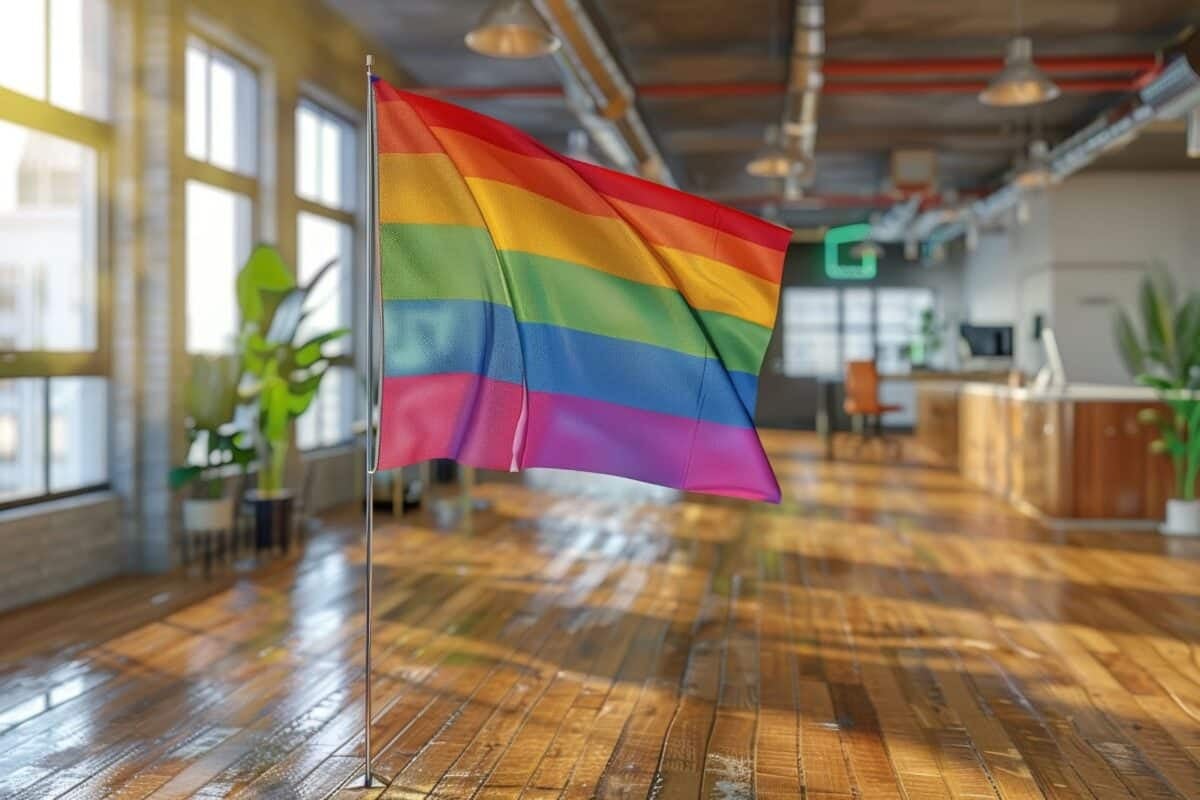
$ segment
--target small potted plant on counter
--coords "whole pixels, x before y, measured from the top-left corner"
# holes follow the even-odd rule
[[[186,396],[187,410],[186,426],[188,445],[188,462],[169,471],[169,484],[174,491],[189,486],[190,492],[183,502],[182,519],[186,545],[190,551],[199,536],[206,536],[206,562],[211,558],[212,536],[231,536],[235,522],[235,498],[224,490],[228,467],[235,464],[244,471],[254,458],[254,451],[245,444],[244,436],[237,430],[234,419],[240,370],[239,359],[235,356],[201,356],[192,357]]]
[[[1125,310],[1119,310],[1115,318],[1115,331],[1118,348],[1127,368],[1139,383],[1157,390],[1165,408],[1144,408],[1139,415],[1140,422],[1157,427],[1159,436],[1151,445],[1153,451],[1171,459],[1174,476],[1173,497],[1167,501],[1166,518],[1160,529],[1163,534],[1200,535],[1200,502],[1197,498],[1197,481],[1200,476],[1200,376],[1200,293],[1194,292],[1176,305],[1176,288],[1164,271],[1144,278],[1139,293],[1140,331]]]
[[[238,390],[240,427],[254,443],[259,467],[256,488],[247,494],[254,509],[257,548],[261,549],[279,542],[286,552],[292,525],[294,491],[285,485],[285,473],[293,437],[295,420],[309,408],[328,369],[349,364],[349,357],[327,353],[330,344],[350,333],[346,328],[313,333],[305,323],[314,309],[309,302],[314,288],[337,261],[326,263],[307,284],[300,286],[276,249],[267,245],[258,245],[237,277],[237,296],[243,322],[241,338],[242,376]]]

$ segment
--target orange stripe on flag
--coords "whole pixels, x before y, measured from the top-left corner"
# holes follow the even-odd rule
[[[380,152],[428,152],[431,146],[425,132],[447,144],[446,130],[453,130],[476,141],[483,140],[492,148],[489,152],[506,151],[520,166],[490,167],[502,171],[506,178],[491,174],[480,176],[498,180],[511,180],[529,170],[535,185],[525,187],[587,213],[597,213],[595,199],[586,197],[567,198],[562,194],[544,194],[548,182],[555,187],[590,195],[599,195],[606,201],[613,198],[716,229],[729,237],[746,241],[777,254],[784,252],[790,239],[790,231],[739,211],[628,175],[562,157],[516,129],[482,115],[426,97],[400,91],[380,81],[376,86],[379,109],[398,103],[411,108],[418,120],[407,114],[395,123],[427,127],[422,135],[407,139],[395,137],[392,150],[381,136]],[[763,274],[742,262],[734,265],[772,281],[779,281],[779,269]],[[563,167],[576,177],[560,187],[558,177],[564,174]],[[381,127],[386,124],[381,113]]]

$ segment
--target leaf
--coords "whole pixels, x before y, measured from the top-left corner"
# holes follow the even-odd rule
[[[179,489],[200,477],[205,468],[194,465],[189,465],[174,468],[169,471],[168,478],[169,486],[173,491]]]
[[[330,269],[334,267],[338,262],[338,258],[335,257],[321,266],[311,280],[305,285],[302,288],[306,295],[310,293]]]
[[[1175,323],[1177,347],[1179,351],[1180,367],[1180,378],[1192,388],[1200,388],[1200,293],[1192,292],[1180,309]]]
[[[260,408],[260,428],[266,441],[274,446],[287,441],[290,416],[291,397],[286,381],[276,376],[265,381],[259,400]]]
[[[1150,350],[1171,374],[1176,374],[1176,360],[1175,331],[1172,322],[1172,311],[1171,300],[1173,293],[1169,277],[1164,271],[1143,278],[1139,294],[1139,299],[1147,343]]]
[[[277,305],[278,298],[296,288],[295,278],[276,248],[261,243],[256,246],[237,276],[236,285],[238,303],[243,323],[256,324],[259,331],[266,329],[273,314],[272,306]]]
[[[197,355],[191,357],[189,364],[189,381],[186,394],[188,415],[191,419],[191,429],[196,430],[214,431],[231,420],[237,400],[236,389],[240,374],[241,366],[236,356],[228,355]]]
[[[1132,323],[1124,310],[1119,310],[1114,317],[1114,334],[1118,348],[1126,369],[1131,376],[1138,376],[1146,371],[1145,355]]]
[[[302,368],[309,366],[321,358],[323,345],[347,335],[351,332],[348,328],[340,328],[314,337],[297,348],[293,357],[295,365]]]
[[[1165,392],[1178,388],[1173,382],[1167,379],[1148,374],[1139,374],[1136,379],[1136,383]]]

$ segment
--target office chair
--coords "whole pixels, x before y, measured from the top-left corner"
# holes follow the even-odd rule
[[[901,405],[881,403],[879,397],[879,375],[874,361],[848,361],[845,370],[845,394],[843,406],[845,413],[851,417],[852,427],[857,435],[856,453],[870,441],[878,441],[886,447],[895,447],[898,458],[900,451],[899,440],[884,436],[882,423],[884,414],[902,411]]]

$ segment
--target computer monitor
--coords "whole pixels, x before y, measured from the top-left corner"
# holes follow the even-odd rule
[[[972,357],[989,358],[1011,358],[1013,354],[1013,326],[981,326],[964,323],[960,327],[960,335],[967,344]]]

